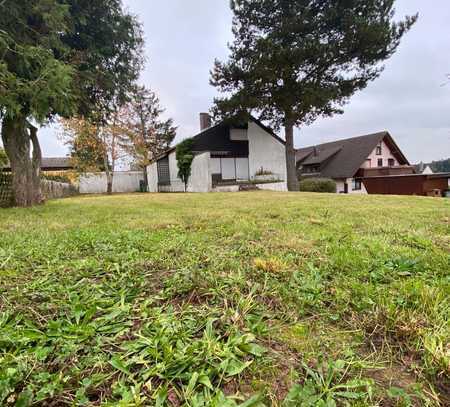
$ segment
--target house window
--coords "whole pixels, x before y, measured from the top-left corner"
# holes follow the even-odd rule
[[[378,159],[378,167],[383,167],[383,159]]]
[[[320,166],[316,165],[309,165],[304,167],[304,172],[309,173],[316,173],[320,172]]]
[[[366,168],[371,168],[372,166],[372,161],[371,159],[367,159],[366,162]]]
[[[168,156],[161,159],[157,162],[158,184],[162,186],[167,186],[171,184],[170,179],[169,158]]]
[[[353,179],[352,186],[352,190],[355,191],[360,191],[362,188],[362,184],[361,180],[355,179]]]
[[[382,143],[379,143],[376,148],[376,155],[382,155]]]
[[[391,167],[395,166],[395,160],[393,159],[388,159],[388,163],[389,167]]]

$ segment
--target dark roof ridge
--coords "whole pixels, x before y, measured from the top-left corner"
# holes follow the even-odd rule
[[[343,139],[333,140],[335,141],[330,141],[318,144],[302,147],[296,149],[297,151],[311,149],[315,147],[319,147],[322,146],[349,142],[357,139],[373,137],[377,136],[378,137],[390,135],[391,134],[387,131],[382,131],[374,133],[373,133],[360,136],[355,136]]]
[[[248,115],[248,122],[253,122],[269,134],[278,141],[284,145],[285,145],[285,141],[280,137],[269,127],[265,125],[258,119],[251,115]],[[214,125],[203,130],[190,138],[195,139],[207,132],[209,132],[220,127],[224,125],[229,125],[229,121],[233,118],[226,118],[214,124]],[[169,148],[155,157],[152,161],[153,162],[157,161],[162,158],[176,150],[176,146],[184,140],[181,140],[180,142],[173,146]]]

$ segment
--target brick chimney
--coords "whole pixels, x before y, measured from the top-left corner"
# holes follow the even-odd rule
[[[211,127],[212,123],[212,121],[210,115],[207,113],[200,113],[200,131],[203,131]]]

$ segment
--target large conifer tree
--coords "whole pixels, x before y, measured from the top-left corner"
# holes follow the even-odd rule
[[[342,113],[342,107],[356,91],[363,89],[368,83],[379,76],[383,68],[382,63],[396,51],[402,37],[416,21],[417,16],[406,17],[403,21],[394,22],[394,0],[231,0],[231,7],[234,14],[233,25],[234,41],[230,48],[231,54],[227,62],[216,61],[212,74],[211,83],[224,93],[224,97],[216,99],[215,113],[221,116],[240,115],[254,112],[277,128],[284,126],[285,130],[288,190],[298,190],[293,134],[294,127],[309,124],[319,117]]]
[[[40,170],[41,152],[35,124],[42,124],[59,115],[66,117],[76,114],[87,116],[95,114],[95,120],[104,120],[113,104],[121,100],[137,78],[142,64],[142,36],[140,27],[135,18],[122,10],[122,0],[32,0],[10,1],[0,1],[0,113],[2,140],[11,165],[15,204],[21,206],[32,205],[41,202],[40,181]]]

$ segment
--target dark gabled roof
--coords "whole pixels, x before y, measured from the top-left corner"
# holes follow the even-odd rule
[[[43,157],[41,163],[41,169],[46,170],[60,170],[73,169],[73,165],[70,157]],[[10,170],[10,164],[8,163],[3,169]]]
[[[297,165],[302,165],[321,164],[321,176],[331,178],[350,178],[354,176],[358,170],[380,142],[384,140],[391,150],[392,154],[396,157],[401,165],[408,165],[410,164],[388,132],[386,131],[368,135],[335,141],[314,146],[298,149],[296,153]]]
[[[334,155],[339,152],[342,148],[343,147],[340,146],[336,147],[323,149],[319,149],[317,148],[310,153],[302,163],[302,165],[315,165],[324,163]]]
[[[247,128],[248,124],[243,126],[236,125],[236,126],[231,125],[232,121],[223,121],[209,128],[204,130],[192,138],[193,142],[192,150],[196,153],[206,152],[209,151],[213,153],[221,153],[225,152],[230,153],[236,156],[248,156],[249,152],[249,145],[248,141],[238,141],[230,139],[230,128]],[[283,144],[286,142],[281,138],[271,129],[254,117],[250,117],[249,121],[253,122],[263,129],[278,141]],[[166,156],[175,150],[176,146],[170,148],[156,158],[158,160]]]
[[[47,169],[56,168],[66,168],[70,169],[73,168],[73,165],[70,157],[43,157],[42,159],[41,168],[49,168]]]

